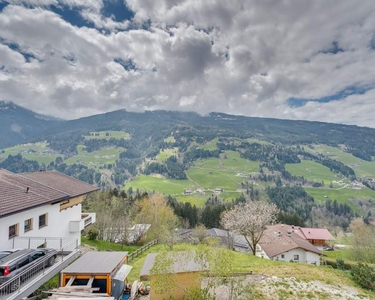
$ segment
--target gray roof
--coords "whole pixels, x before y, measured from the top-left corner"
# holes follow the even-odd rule
[[[171,273],[175,273],[196,272],[208,270],[208,262],[205,260],[200,263],[195,261],[196,253],[192,251],[181,251],[179,252],[170,252],[166,254],[168,260],[172,259],[173,262],[169,268],[167,268]],[[147,256],[143,265],[140,273],[140,277],[146,277],[150,275],[151,270],[154,265],[156,258],[159,254],[157,253],[151,253],[147,255]]]
[[[113,272],[116,268],[125,258],[128,254],[128,252],[98,252],[92,251],[86,253],[62,271],[62,273],[67,274],[108,274]]]
[[[16,174],[0,168],[0,218],[9,215],[46,204],[56,203],[84,194],[97,190],[97,188],[86,183],[56,172],[39,172],[24,174]]]

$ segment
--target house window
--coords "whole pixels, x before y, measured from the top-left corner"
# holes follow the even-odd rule
[[[40,215],[39,218],[39,228],[41,228],[45,226],[47,226],[47,214],[42,214],[44,215]]]
[[[15,225],[9,226],[9,239],[14,237],[18,236],[18,224],[13,224]]]
[[[294,255],[294,260],[297,261],[299,260],[299,255]]]
[[[284,259],[285,257],[285,255],[283,253],[281,256],[281,259]]]
[[[24,232],[26,232],[32,230],[32,219],[28,219],[24,221]]]

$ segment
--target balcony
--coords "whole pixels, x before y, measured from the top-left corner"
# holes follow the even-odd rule
[[[80,220],[74,221],[70,221],[69,226],[69,231],[72,232],[79,232],[88,226],[96,222],[96,214],[94,213],[82,213],[81,218]]]

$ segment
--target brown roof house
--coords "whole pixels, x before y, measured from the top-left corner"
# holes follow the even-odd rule
[[[181,251],[179,252],[171,252],[164,254],[152,253],[147,255],[146,259],[140,273],[140,280],[150,280],[150,300],[160,300],[173,298],[174,299],[182,299],[186,294],[187,290],[196,289],[201,289],[201,284],[202,272],[208,271],[208,262],[203,258],[199,258],[194,251]]]
[[[292,230],[293,230],[298,233],[301,237],[307,240],[312,244],[318,247],[328,246],[329,245],[334,241],[334,237],[332,235],[327,229],[323,228],[310,228],[298,227],[292,226]]]
[[[22,174],[15,174],[0,168],[0,249],[48,247],[57,248],[63,244],[70,243],[70,247],[77,247],[80,243],[80,234],[82,229],[95,221],[95,214],[82,214],[81,208],[81,204],[85,199],[87,194],[99,189],[88,184],[57,172],[38,172]]]
[[[302,237],[289,225],[278,224],[276,225],[268,226],[257,247],[257,256],[258,256],[274,260],[312,264],[316,265],[320,265],[320,256],[322,253],[316,246],[312,245],[309,241]]]

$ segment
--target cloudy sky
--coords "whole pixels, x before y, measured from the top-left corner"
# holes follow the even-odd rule
[[[43,114],[69,119],[125,108],[129,111],[138,111],[159,109],[193,111],[206,114],[212,111],[251,116],[314,120],[375,127],[375,0],[171,0],[0,0],[0,100],[10,101]]]

